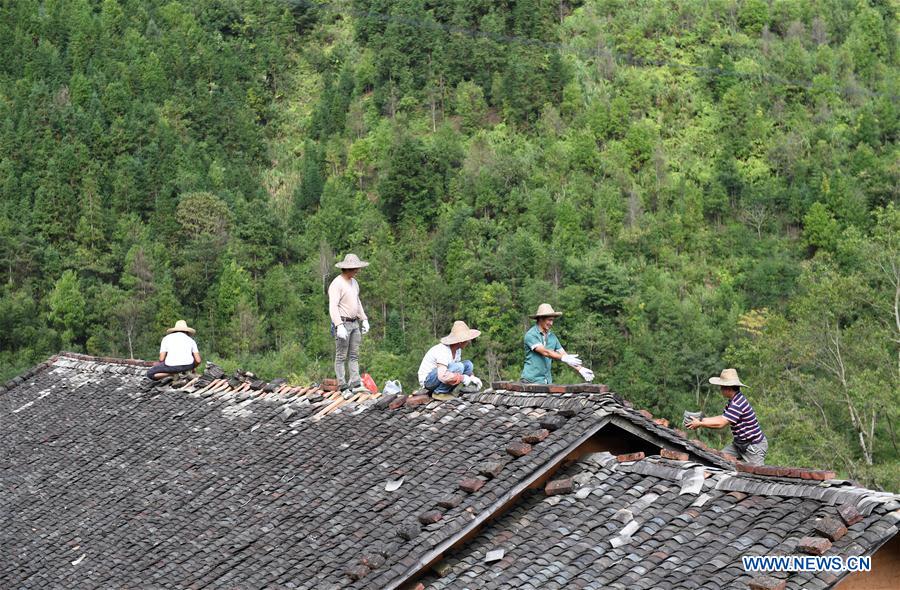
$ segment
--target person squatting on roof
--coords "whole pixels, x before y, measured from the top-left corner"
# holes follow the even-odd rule
[[[538,308],[537,312],[529,317],[536,320],[534,325],[525,333],[524,338],[525,361],[520,380],[526,383],[549,384],[553,382],[551,370],[552,360],[559,360],[565,363],[578,373],[586,381],[592,381],[594,377],[593,372],[584,366],[577,354],[568,354],[563,348],[555,333],[551,329],[555,319],[561,316],[562,312],[555,312],[549,304],[543,302]]]
[[[359,270],[368,266],[368,262],[360,260],[357,255],[351,253],[346,255],[344,260],[334,265],[342,271],[331,283],[328,290],[329,304],[329,312],[335,344],[335,354],[334,367],[340,390],[345,398],[351,397],[351,390],[354,392],[369,391],[362,385],[359,367],[359,352],[362,336],[371,329],[360,299],[360,289],[355,277]]]
[[[719,377],[710,377],[709,382],[714,385],[719,385],[722,395],[728,400],[723,415],[699,419],[694,417],[685,425],[692,430],[707,428],[718,429],[730,425],[734,440],[721,451],[751,465],[763,465],[768,449],[768,442],[759,425],[754,410],[739,388],[748,387],[741,382],[735,369],[730,368],[722,371]]]
[[[481,380],[474,376],[474,367],[471,360],[461,360],[461,350],[481,334],[479,330],[471,329],[462,321],[455,321],[449,334],[441,339],[439,343],[428,350],[421,361],[418,371],[418,380],[425,393],[431,393],[433,398],[441,400],[451,399],[461,392],[478,392],[482,386]]]
[[[168,375],[191,371],[201,363],[201,359],[196,342],[192,337],[196,330],[187,326],[186,320],[178,320],[173,328],[168,328],[166,336],[161,340],[159,359],[159,363],[153,366],[147,371],[146,376],[151,379],[158,380]]]

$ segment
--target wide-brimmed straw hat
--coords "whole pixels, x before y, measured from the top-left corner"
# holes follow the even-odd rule
[[[362,261],[357,255],[350,253],[345,256],[344,260],[335,264],[335,267],[342,269],[354,269],[367,267],[370,262]]]
[[[479,336],[482,333],[478,330],[470,329],[465,322],[457,320],[453,324],[450,333],[446,336],[440,339],[440,342],[445,345],[450,345],[472,340]]]
[[[551,305],[546,303],[543,303],[539,305],[536,313],[530,316],[531,318],[536,319],[543,317],[550,317],[557,318],[564,314],[554,311]]]
[[[173,328],[166,329],[166,333],[169,334],[175,332],[184,332],[193,335],[196,331],[188,326],[185,320],[178,320]]]
[[[739,378],[736,370],[732,368],[727,368],[722,371],[719,377],[711,377],[708,382],[714,385],[734,387],[749,387],[742,383]]]

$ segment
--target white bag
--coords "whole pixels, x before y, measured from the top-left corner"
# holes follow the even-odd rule
[[[402,393],[402,386],[400,382],[396,380],[388,380],[385,384],[382,392],[384,395],[397,394]]]

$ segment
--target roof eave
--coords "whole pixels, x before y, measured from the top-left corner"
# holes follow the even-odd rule
[[[566,457],[606,426],[610,422],[611,416],[608,412],[603,412],[599,419],[578,438],[565,448],[559,451],[500,497],[463,528],[444,540],[418,559],[416,564],[410,567],[407,571],[384,586],[384,590],[395,590],[403,585],[416,579],[445,553],[464,540],[488,520],[501,512],[504,507],[541,478],[561,464]]]

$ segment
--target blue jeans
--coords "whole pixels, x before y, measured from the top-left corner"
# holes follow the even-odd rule
[[[166,365],[161,362],[153,366],[146,371],[146,376],[151,379],[154,379],[155,375],[162,373],[167,374],[175,374],[183,372],[190,372],[195,368],[195,364],[172,366]]]
[[[441,382],[438,378],[437,373],[437,368],[434,368],[428,375],[424,383],[424,387],[433,393],[448,393],[456,386]],[[461,362],[453,362],[448,365],[448,371],[452,373],[461,373],[469,376],[473,375],[473,363],[469,359]]]

